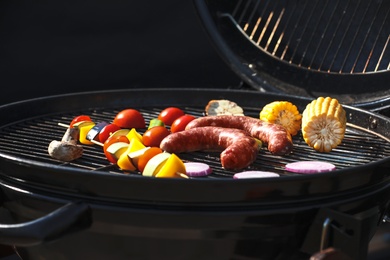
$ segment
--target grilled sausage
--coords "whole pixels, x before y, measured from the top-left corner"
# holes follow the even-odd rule
[[[184,131],[173,133],[164,138],[160,144],[160,148],[168,152],[175,153],[189,152],[202,150],[221,151],[220,159],[223,168],[228,169],[242,169],[248,166],[255,161],[258,153],[258,145],[255,139],[244,131],[237,129],[230,129],[219,127],[206,126],[206,127],[195,128]]]
[[[199,127],[211,126],[215,126],[229,128],[235,128],[243,130],[247,132],[252,136],[260,140],[264,143],[268,145],[268,150],[272,153],[278,155],[283,155],[287,154],[291,152],[293,147],[292,139],[291,135],[287,132],[285,128],[280,125],[266,122],[252,117],[244,116],[218,115],[220,116],[207,116],[198,118],[192,121],[188,124],[186,128],[187,130]]]

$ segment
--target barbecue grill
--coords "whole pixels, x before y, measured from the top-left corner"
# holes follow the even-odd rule
[[[385,115],[389,106],[385,83],[388,78],[388,51],[385,44],[381,47],[383,55],[371,65],[371,59],[364,71],[357,71],[361,66],[360,58],[352,72],[344,65],[342,70],[326,69],[318,64],[331,50],[322,56],[310,54],[308,46],[315,42],[316,36],[306,44],[295,46],[296,51],[291,52],[292,40],[276,49],[289,49],[283,57],[271,46],[272,39],[281,38],[278,28],[283,28],[282,17],[291,17],[283,26],[291,25],[295,14],[287,15],[303,5],[315,15],[314,9],[321,3],[269,1],[198,1],[194,1],[202,22],[221,55],[249,86],[241,89],[164,88],[93,91],[37,98],[10,104],[0,107],[0,183],[2,207],[7,210],[9,221],[0,226],[0,244],[13,245],[22,259],[83,259],[87,258],[110,259],[306,259],[322,249],[334,247],[353,259],[365,259],[369,242],[378,227],[390,213],[390,119]],[[85,145],[83,157],[68,163],[55,160],[47,154],[47,147],[50,142],[61,138],[65,130],[59,123],[69,123],[76,115],[87,114],[96,122],[111,121],[118,112],[129,107],[137,109],[144,115],[147,123],[167,106],[176,106],[197,117],[203,116],[205,106],[210,99],[230,99],[243,107],[246,115],[256,117],[264,105],[276,100],[285,100],[294,103],[301,112],[312,98],[322,92],[341,98],[347,113],[347,131],[342,144],[329,153],[318,153],[308,146],[299,134],[293,138],[294,148],[292,155],[275,156],[262,147],[257,159],[248,169],[272,171],[280,174],[279,178],[234,180],[234,172],[221,168],[218,152],[203,151],[179,154],[184,161],[201,161],[210,165],[214,171],[208,177],[163,179],[143,177],[138,171],[123,171],[106,159],[99,145]],[[337,171],[306,175],[288,172],[283,168],[287,163],[307,159],[331,162],[337,166]],[[274,10],[266,26],[259,23],[255,30],[252,21],[258,21],[257,14],[265,15],[266,10]],[[385,25],[387,16],[377,19],[384,25],[374,28],[380,28],[375,46],[380,46],[383,41],[382,35],[389,32]],[[357,91],[348,88],[341,91],[335,86],[349,82],[348,78],[358,82]],[[379,82],[366,100],[366,82]],[[272,38],[266,32],[275,16],[280,17],[278,26],[273,26]],[[371,2],[381,12],[384,2]],[[323,64],[339,64],[339,59],[334,59]],[[266,37],[270,43],[266,46],[262,45]],[[313,63],[305,63],[308,56]],[[284,4],[286,9],[277,13]],[[256,36],[264,30],[264,36]],[[292,35],[284,39],[293,39]]]
[[[385,214],[389,196],[389,177],[388,164],[390,150],[389,129],[390,120],[386,117],[353,107],[346,106],[349,124],[345,142],[334,152],[327,154],[314,153],[302,140],[301,135],[295,138],[294,154],[285,157],[273,156],[264,149],[250,169],[272,170],[281,174],[281,178],[262,180],[232,180],[233,173],[220,168],[218,153],[207,153],[203,152],[182,154],[183,160],[202,161],[212,165],[214,173],[207,178],[181,179],[166,179],[146,178],[135,172],[123,172],[106,160],[100,146],[87,146],[83,157],[70,163],[58,162],[47,155],[47,146],[50,141],[61,136],[65,129],[57,124],[68,121],[78,114],[90,114],[95,121],[109,120],[122,108],[131,106],[140,110],[148,120],[155,117],[161,109],[169,105],[181,107],[188,113],[201,117],[205,103],[211,98],[225,98],[241,102],[247,114],[255,117],[262,105],[282,97],[298,105],[301,110],[309,100],[305,98],[289,97],[253,91],[232,90],[166,89],[135,90],[91,92],[37,99],[3,107],[1,137],[1,180],[6,207],[11,210],[19,222],[40,217],[39,225],[43,225],[47,233],[32,233],[34,223],[26,223],[24,228],[11,227],[3,229],[3,241],[17,245],[19,253],[27,258],[45,255],[50,258],[65,257],[78,259],[80,251],[90,257],[115,251],[120,255],[111,257],[119,259],[126,256],[156,257],[143,254],[134,248],[143,248],[138,243],[151,245],[156,254],[172,258],[197,257],[203,252],[206,257],[226,259],[233,256],[257,258],[260,252],[247,249],[260,243],[269,249],[261,248],[263,257],[272,259],[277,256],[295,255],[298,259],[319,249],[321,242],[318,234],[305,237],[309,230],[318,228],[312,221],[324,222],[322,210],[327,210],[326,216],[346,215],[348,222],[343,224],[354,234],[366,232],[363,240],[350,234],[349,245],[343,249],[354,256],[367,254],[367,243]],[[283,170],[286,163],[307,158],[330,161],[339,168],[336,172],[306,176],[289,173]],[[123,243],[111,242],[97,252],[93,248],[107,239],[115,241],[121,238],[134,245],[132,250],[123,248]],[[226,242],[232,245],[232,252],[222,255],[208,252],[210,246],[215,249],[226,246]],[[49,213],[63,206],[60,216],[72,220],[66,223],[54,221]],[[79,234],[66,236],[62,234],[84,228],[89,228]],[[73,251],[65,250],[71,241],[77,249]],[[342,232],[335,236],[336,241],[347,235]],[[170,248],[166,243],[175,245],[167,253],[163,248]],[[21,120],[15,120],[15,115],[21,116],[20,111],[24,111]],[[159,95],[159,100],[151,100],[150,95]],[[44,243],[59,237],[58,242]],[[77,216],[70,219],[68,211]]]

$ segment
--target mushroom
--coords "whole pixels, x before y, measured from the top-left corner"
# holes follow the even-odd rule
[[[213,116],[218,115],[244,115],[244,110],[238,105],[234,102],[229,100],[222,99],[220,100],[210,100],[208,104],[206,105],[205,110],[205,114],[210,116],[213,115]]]
[[[54,158],[59,160],[68,162],[76,159],[81,157],[83,153],[83,147],[77,144],[79,132],[79,128],[68,128],[63,137],[61,141],[54,140],[49,144],[48,148],[48,152],[50,156]]]

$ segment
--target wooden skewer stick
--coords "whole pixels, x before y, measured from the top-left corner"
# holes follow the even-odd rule
[[[64,127],[69,128],[69,125],[61,123],[58,123],[58,125]]]
[[[88,140],[91,142],[98,145],[103,147],[104,145],[104,144],[98,141],[94,140]],[[58,125],[64,127],[69,128],[69,125],[62,123],[58,123]]]
[[[189,175],[188,177],[186,174],[178,172],[176,172],[176,176],[177,175],[183,178],[189,179]]]
[[[183,173],[177,172],[176,171],[176,175],[180,176],[178,177],[189,179],[189,176]],[[95,144],[103,147],[104,145],[104,144],[98,141],[94,140],[88,140],[91,142]],[[62,123],[58,123],[59,126],[65,127],[69,129],[70,126],[66,124]]]
[[[98,141],[94,140],[88,140],[91,142],[98,145],[103,147],[104,145],[104,144]]]

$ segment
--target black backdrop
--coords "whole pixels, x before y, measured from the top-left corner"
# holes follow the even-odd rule
[[[226,88],[238,85],[240,81],[218,55],[208,38],[199,21],[193,3],[189,0],[99,1],[60,1],[56,0],[34,1],[2,0],[0,6],[0,85],[3,92],[0,96],[0,105],[23,99],[81,91],[143,87],[211,87]]]

